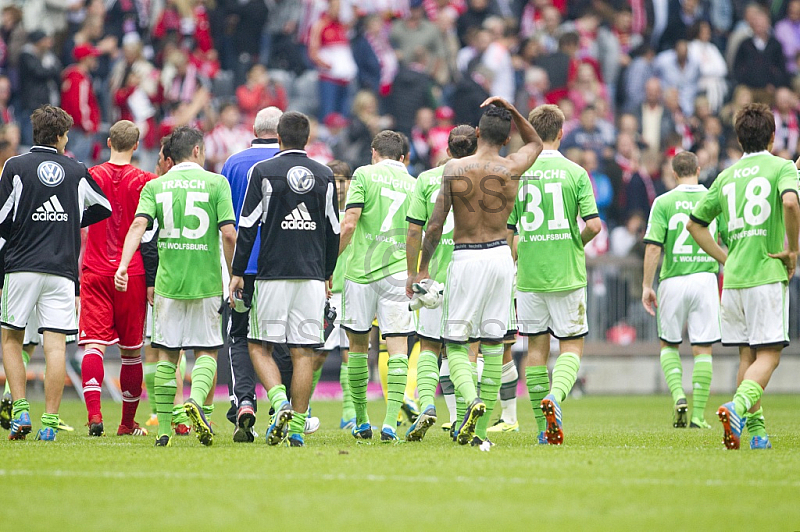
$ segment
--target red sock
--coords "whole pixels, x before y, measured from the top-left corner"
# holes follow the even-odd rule
[[[104,377],[103,354],[98,348],[87,348],[81,363],[81,372],[84,395],[89,420],[96,416],[101,417],[101,387]]]
[[[143,370],[141,355],[136,357],[121,357],[120,384],[123,400],[121,425],[128,427],[133,427],[135,422],[135,415],[142,392]]]

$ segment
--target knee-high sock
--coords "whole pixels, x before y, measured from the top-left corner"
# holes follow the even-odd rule
[[[530,400],[537,424],[538,432],[542,432],[546,430],[546,420],[540,406],[543,399],[549,393],[550,385],[547,366],[530,366],[525,369],[526,383]]]
[[[737,389],[733,399],[735,405],[736,413],[740,416],[745,416],[748,410],[760,400],[763,393],[763,388],[755,381],[745,379],[742,382]]]
[[[213,384],[217,368],[217,362],[212,356],[205,355],[196,358],[192,373],[192,380],[190,397],[199,405],[204,404]]]
[[[431,351],[424,351],[419,354],[417,365],[417,381],[420,411],[423,411],[430,406],[434,406],[436,388],[439,381],[439,371],[437,355]]]
[[[313,395],[319,381],[321,377],[322,371],[322,366],[318,369],[313,371],[312,378],[312,385],[311,390],[310,399],[313,398]]]
[[[516,402],[517,396],[517,385],[519,378],[518,370],[513,360],[502,366],[501,384],[500,391],[500,399],[502,410],[501,419],[508,423],[513,424],[517,422]]]
[[[440,372],[440,383],[444,399],[449,412],[449,419],[450,423],[454,423],[456,419],[456,405],[455,390],[450,375],[449,363],[447,358],[443,358],[441,363]]]
[[[386,415],[383,423],[383,427],[388,427],[396,431],[397,418],[403,403],[407,378],[408,364],[408,359],[407,355],[399,354],[389,356],[388,364],[387,387],[387,404]]]
[[[681,398],[685,398],[685,395],[682,384],[682,366],[679,354],[677,348],[671,347],[662,347],[660,355],[660,360],[665,379],[671,394],[674,402]]]
[[[280,408],[283,403],[288,402],[288,399],[285,385],[281,384],[282,385],[277,385],[271,388],[267,391],[268,397],[272,408],[276,411]]]
[[[139,403],[142,390],[143,369],[141,356],[135,357],[125,357],[121,358],[120,380],[120,386],[123,398],[121,424],[127,427],[133,427],[136,413]]]
[[[342,420],[349,420],[355,417],[355,409],[353,405],[353,399],[350,390],[350,386],[348,368],[348,364],[344,361],[341,363],[339,380],[342,391]]]
[[[712,355],[699,355],[694,358],[694,364],[692,376],[693,390],[692,419],[704,420],[704,412],[708,399],[710,391],[710,385],[712,378]]]
[[[417,391],[418,383],[418,362],[420,354],[420,348],[418,342],[409,354],[408,357],[408,365],[406,386],[404,392],[405,397],[413,400]],[[437,365],[437,376],[438,374],[438,363]]]
[[[30,354],[23,350],[22,353],[23,364],[26,369],[30,360]],[[6,394],[10,394],[10,385],[8,381],[8,379],[6,379],[4,391],[4,395]]]
[[[351,395],[358,425],[369,422],[369,418],[367,412],[367,400],[366,395],[369,377],[368,360],[368,355],[365,353],[357,353],[349,352],[348,371]]]
[[[451,379],[456,389],[464,399],[466,405],[472,403],[477,396],[475,381],[477,377],[477,373],[473,373],[473,368],[469,360],[467,346],[462,344],[448,343],[446,347],[450,367]]]
[[[483,440],[487,439],[487,430],[493,409],[497,401],[498,395],[501,385],[503,344],[498,344],[494,345],[482,345],[484,365],[483,365],[480,395],[481,399],[486,405],[486,411],[483,416],[479,419],[476,428],[476,435]]]
[[[756,412],[747,414],[746,424],[747,430],[750,436],[759,436],[763,437],[767,435],[765,424],[765,419],[763,415],[763,408],[759,408]]]
[[[88,348],[85,351],[81,364],[81,376],[84,393],[84,398],[89,419],[96,416],[101,416],[101,388],[104,377],[103,354],[98,348]]]
[[[158,437],[171,434],[172,412],[177,387],[176,380],[176,365],[167,361],[162,361],[157,363],[157,367],[154,382],[154,387],[156,400],[158,423]]]
[[[563,353],[559,355],[553,370],[551,391],[558,401],[562,402],[566,399],[576,380],[580,365],[580,357],[574,353]]]
[[[143,375],[151,412],[152,416],[157,413],[156,406],[155,389],[155,377],[157,365],[157,362],[148,362],[143,364]]]

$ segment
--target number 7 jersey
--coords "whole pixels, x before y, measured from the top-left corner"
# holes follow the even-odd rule
[[[683,184],[657,197],[652,206],[644,242],[663,247],[664,255],[660,276],[661,280],[668,278],[703,272],[719,273],[719,264],[701,249],[686,229],[692,210],[708,192],[705,186]],[[708,227],[715,240],[717,236],[717,223],[715,219]]]
[[[590,179],[585,170],[567,159],[556,150],[544,150],[534,164],[522,177],[514,208],[508,221],[509,229],[519,230],[517,272],[517,290],[525,292],[553,292],[571,290],[587,286],[585,256],[577,220],[578,215],[586,221],[599,216]]]
[[[691,220],[706,226],[720,214],[721,230],[726,230],[729,252],[724,271],[724,288],[749,288],[788,280],[786,269],[780,260],[769,258],[768,253],[778,253],[784,250],[785,232],[782,197],[786,193],[798,193],[798,173],[793,162],[764,152],[743,155],[739,161],[721,173],[710,188],[708,193],[692,211]]]

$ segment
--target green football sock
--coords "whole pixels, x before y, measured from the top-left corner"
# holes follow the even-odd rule
[[[215,409],[215,405],[213,403],[209,405],[204,405],[202,406],[204,414],[204,415],[208,418],[212,415]]]
[[[202,355],[196,358],[192,373],[192,379],[190,397],[199,405],[203,405],[211,390],[216,372],[217,368],[217,362],[212,356],[206,355]]]
[[[746,424],[747,430],[750,436],[759,436],[763,437],[767,436],[765,425],[765,420],[763,414],[763,408],[759,408],[756,412],[747,414]]]
[[[355,417],[355,409],[353,405],[353,399],[350,391],[350,387],[348,365],[345,361],[341,363],[339,380],[342,391],[342,420],[349,420]]]
[[[576,380],[580,365],[580,358],[577,354],[568,352],[560,354],[556,361],[553,371],[551,392],[559,402],[563,402],[566,398],[571,390]]]
[[[446,347],[450,367],[451,379],[457,391],[463,399],[465,406],[471,404],[477,396],[476,386],[477,374],[476,375],[477,366],[475,366],[475,374],[469,360],[467,346],[462,344],[448,343]]]
[[[454,422],[456,427],[460,426],[466,412],[467,405],[465,399],[460,394],[456,393],[455,395],[456,405],[456,417]]]
[[[183,424],[188,425],[190,422],[189,418],[182,404],[180,405],[174,405],[172,409],[172,424]]]
[[[763,389],[758,383],[752,380],[743,380],[737,389],[734,396],[733,400],[735,407],[736,413],[741,417],[745,416],[747,411],[755,405],[760,399],[763,394]]]
[[[678,349],[674,347],[662,347],[660,355],[660,360],[665,379],[673,399],[673,402],[677,402],[677,400],[686,397],[682,386],[682,367]]]
[[[480,391],[480,386],[478,368],[478,361],[474,362],[470,362],[472,375],[472,380],[476,390],[476,396]]]
[[[26,369],[30,360],[30,354],[23,350],[22,353],[23,364]],[[10,394],[10,385],[8,379],[6,379],[5,384],[4,395],[6,394]]]
[[[476,435],[483,440],[487,439],[487,432],[492,411],[496,403],[500,386],[501,388],[503,344],[494,344],[492,345],[483,345],[482,349],[484,361],[484,365],[481,378],[481,383],[480,398],[486,405],[486,410],[483,416],[479,417],[476,429]]]
[[[149,403],[152,415],[157,413],[156,407],[155,386],[155,375],[158,362],[148,362],[143,364],[143,375],[148,397]]]
[[[536,420],[538,432],[542,432],[546,430],[546,420],[540,406],[543,399],[549,392],[550,385],[547,366],[530,366],[525,368],[526,383],[530,400]]]
[[[280,384],[273,387],[268,390],[268,398],[273,409],[276,411],[279,409],[284,402],[288,402],[285,385]]]
[[[44,413],[41,417],[41,422],[43,427],[47,428],[58,429],[59,423],[59,415],[56,413]]]
[[[154,382],[154,394],[156,399],[156,403],[158,423],[158,437],[165,435],[171,435],[172,431],[173,411],[173,405],[175,398],[177,388],[176,375],[176,364],[166,361],[157,362],[157,367]]]
[[[305,425],[308,414],[308,411],[304,412],[298,412],[293,412],[293,417],[289,425],[289,435],[298,434],[303,435],[305,431]]]
[[[349,353],[348,370],[350,388],[351,396],[356,416],[356,421],[357,425],[370,422],[367,412],[367,402],[366,395],[369,377],[368,360],[368,355],[364,353],[354,353]]]
[[[704,420],[704,413],[710,391],[710,385],[712,378],[712,356],[710,355],[699,355],[694,358],[694,364],[692,376],[693,390],[692,419]]]
[[[420,353],[417,365],[417,384],[420,410],[423,411],[430,406],[434,405],[436,389],[439,381],[439,376],[438,357],[433,351],[424,351]]]
[[[20,414],[23,412],[30,412],[30,404],[25,398],[15,400],[12,404],[12,417],[15,419],[19,418]]]
[[[313,395],[319,381],[321,377],[322,371],[322,366],[318,369],[313,371],[312,378],[312,385],[310,394],[309,399],[313,398]]]
[[[386,416],[383,423],[383,427],[389,427],[396,431],[397,418],[404,401],[404,394],[407,381],[408,365],[408,359],[407,355],[399,354],[389,355],[388,364],[387,391],[387,403]]]

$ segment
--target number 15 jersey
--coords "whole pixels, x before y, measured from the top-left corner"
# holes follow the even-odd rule
[[[714,182],[708,193],[692,211],[691,220],[706,226],[720,214],[719,224],[725,224],[721,229],[727,229],[729,254],[725,265],[724,288],[749,288],[788,280],[786,269],[780,260],[769,258],[768,253],[779,253],[784,249],[785,233],[782,197],[785,193],[798,193],[797,169],[792,161],[774,156],[765,151],[751,154],[746,154],[736,163],[721,173]]]
[[[644,242],[661,246],[664,250],[664,259],[661,267],[660,280],[703,272],[719,273],[719,264],[701,249],[687,231],[686,227],[692,210],[708,192],[705,186],[684,184],[659,196],[652,206]],[[717,225],[716,220],[710,224],[709,229],[713,237],[717,237]]]

